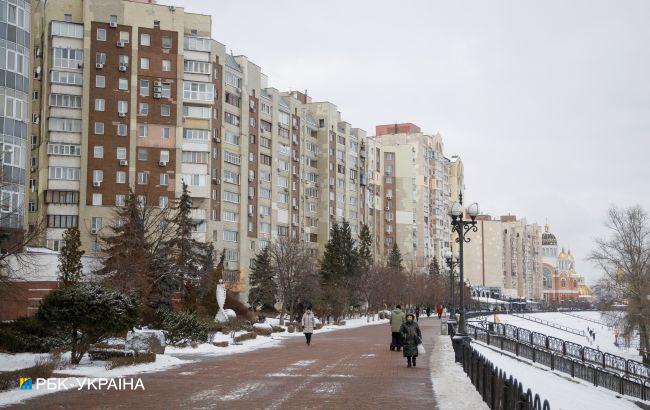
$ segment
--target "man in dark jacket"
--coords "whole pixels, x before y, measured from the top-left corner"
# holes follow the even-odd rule
[[[416,366],[416,359],[418,355],[418,346],[421,342],[421,332],[418,323],[414,321],[414,315],[410,313],[406,315],[405,321],[400,328],[400,333],[402,337],[403,347],[403,356],[407,358],[407,367]]]
[[[398,304],[395,309],[391,312],[391,316],[390,321],[392,336],[392,342],[390,346],[391,350],[400,350],[402,345],[401,341],[400,332],[400,328],[404,320],[404,314],[402,310],[400,305]]]

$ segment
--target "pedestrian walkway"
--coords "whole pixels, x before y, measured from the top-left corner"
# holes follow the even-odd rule
[[[431,384],[429,355],[433,349],[435,335],[439,332],[439,320],[422,318],[420,324],[427,353],[419,358],[417,368],[407,368],[402,353],[389,351],[390,326],[377,325],[314,335],[311,346],[306,346],[303,338],[290,338],[277,348],[263,349],[243,354],[213,358],[175,368],[164,372],[142,375],[146,391],[67,391],[29,400],[21,405],[26,408],[129,408],[146,409],[150,408],[294,409],[433,409],[437,408]]]

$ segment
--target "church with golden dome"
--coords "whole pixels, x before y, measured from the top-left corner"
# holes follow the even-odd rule
[[[542,235],[542,256],[543,288],[544,300],[549,303],[554,304],[559,304],[574,303],[580,301],[591,302],[593,298],[591,291],[584,281],[584,277],[576,272],[575,267],[575,260],[570,250],[560,249],[558,247],[557,238],[550,232],[547,224]]]

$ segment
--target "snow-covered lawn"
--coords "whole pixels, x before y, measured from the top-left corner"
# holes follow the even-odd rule
[[[534,394],[539,394],[540,398],[548,400],[552,409],[573,409],[608,410],[612,409],[623,410],[639,410],[639,407],[631,401],[636,399],[621,396],[610,390],[587,383],[577,379],[573,379],[565,374],[553,371],[541,365],[522,358],[518,358],[489,347],[478,342],[473,342],[472,346],[498,367],[521,382],[524,390],[530,388]],[[650,405],[650,401],[644,403]]]
[[[596,335],[595,341],[591,337],[587,337],[581,336],[552,327],[509,314],[496,314],[499,321],[532,331],[569,341],[588,347],[606,352],[625,358],[640,361],[639,352],[632,348],[626,348],[622,346],[615,346],[615,329],[586,320],[564,314],[560,312],[544,312],[528,314],[552,322],[580,330],[584,330],[588,336],[587,327],[595,331]],[[591,311],[576,312],[576,314],[599,321],[604,320],[599,312]],[[494,321],[494,314],[486,317],[490,321]],[[621,342],[620,336],[618,341]]]
[[[50,355],[46,353],[42,354],[24,353],[10,354],[4,353],[0,353],[0,372],[3,372],[17,370],[32,367],[36,364],[36,362],[42,359],[47,359]]]

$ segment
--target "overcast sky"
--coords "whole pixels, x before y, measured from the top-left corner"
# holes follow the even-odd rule
[[[646,1],[383,1],[282,1],[238,1],[172,0],[187,11],[213,15],[213,36],[236,54],[245,54],[269,76],[269,84],[281,90],[306,90],[316,100],[327,100],[337,105],[346,121],[373,134],[375,124],[412,121],[426,132],[440,132],[444,139],[446,156],[459,154],[465,164],[466,201],[477,201],[485,212],[495,215],[511,213],[542,225],[547,221],[563,247],[570,248],[577,258],[577,269],[591,282],[601,274],[584,258],[592,248],[593,239],[606,234],[603,224],[607,208],[613,204],[624,206],[639,204],[650,211],[650,2]]]

